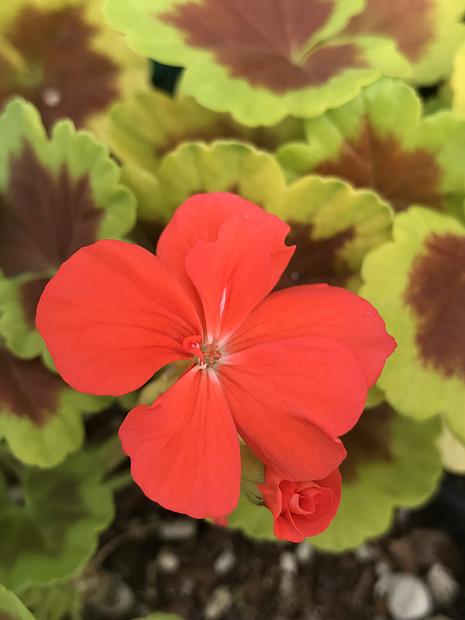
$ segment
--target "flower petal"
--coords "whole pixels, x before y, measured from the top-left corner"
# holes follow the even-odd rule
[[[219,382],[214,372],[194,367],[150,407],[138,406],[129,413],[120,429],[120,437],[124,451],[131,457],[132,474],[136,482],[150,499],[171,510],[187,514],[195,518],[220,517],[230,513],[237,505],[240,488],[240,453],[237,433]]]
[[[219,340],[223,342],[236,330],[260,301],[271,291],[293,251],[282,243],[280,254],[279,268],[273,265],[272,258],[273,246],[260,219],[253,217],[245,219],[240,216],[233,216],[222,224],[216,241],[209,242],[199,241],[189,253],[186,260],[186,269],[199,294],[204,310],[208,338],[212,341]]]
[[[309,419],[305,410],[299,409],[291,399],[286,398],[286,393],[282,388],[274,389],[272,384],[261,380],[255,375],[248,375],[246,370],[225,364],[218,367],[226,398],[240,435],[261,460],[267,465],[277,469],[287,480],[309,480],[323,478],[340,465],[346,454],[342,442],[328,434]]]
[[[292,411],[298,411],[300,416],[316,425],[333,437],[346,433],[355,425],[363,410],[366,399],[368,386],[361,368],[349,349],[334,340],[324,338],[302,337],[261,344],[229,356],[225,360],[225,365],[220,367],[222,372],[248,392],[255,395],[267,395]]]
[[[385,324],[373,306],[360,297],[346,290],[321,284],[294,287],[273,293],[264,300],[252,313],[228,345],[228,351],[235,352],[262,343],[305,336],[313,336],[333,339],[350,349],[363,370],[369,386],[375,383],[387,358],[395,349],[395,342],[385,330]]]
[[[200,321],[192,304],[173,275],[154,255],[139,247],[125,242],[110,240],[99,242],[81,249],[65,262],[44,290],[37,311],[37,326],[48,347],[60,374],[72,387],[80,391],[97,394],[118,395],[129,392],[141,386],[163,365],[189,356],[182,347],[183,339],[187,336],[201,333]]]
[[[243,249],[249,246],[248,255],[255,246],[267,245],[268,260],[271,256],[271,282],[269,274],[266,283],[269,292],[277,282],[287,265],[293,253],[293,249],[284,245],[284,240],[289,231],[289,226],[276,217],[263,211],[260,207],[236,195],[228,193],[196,194],[183,203],[177,210],[160,237],[157,247],[157,255],[167,266],[177,274],[180,281],[194,292],[191,277],[193,272],[187,273],[186,260],[190,252],[199,241],[207,243],[216,241],[224,224],[232,218],[239,218],[241,223],[232,226],[229,233],[235,237],[230,239],[228,245],[241,244]],[[240,253],[236,250],[233,257],[229,258],[229,264],[232,269],[235,262],[240,262]],[[245,257],[243,262],[250,273],[256,265],[249,264]],[[226,249],[219,248],[219,252],[226,258]],[[203,263],[201,267],[204,269],[212,259],[208,257],[207,264]],[[259,267],[257,265],[258,277],[263,277]],[[223,232],[223,239],[227,233]]]

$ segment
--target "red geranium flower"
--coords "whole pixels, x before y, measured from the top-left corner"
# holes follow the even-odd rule
[[[341,498],[341,476],[339,470],[334,471],[322,480],[315,480],[307,482],[286,480],[276,471],[266,466],[265,471],[265,482],[260,487],[265,505],[272,513],[274,520],[274,533],[277,538],[292,542],[300,542],[307,538],[321,533],[327,528],[336,514]]]
[[[158,241],[157,256],[135,245],[115,240],[101,241],[81,249],[64,263],[44,291],[37,312],[37,325],[62,376],[77,391],[117,396],[138,389],[163,366],[174,361],[191,359],[192,365],[179,380],[150,407],[138,406],[130,412],[119,431],[124,451],[132,458],[132,475],[147,496],[166,507],[195,517],[220,516],[231,513],[238,500],[240,484],[239,434],[262,461],[275,467],[290,480],[324,479],[342,462],[346,451],[338,438],[355,424],[363,408],[368,386],[374,383],[394,345],[378,314],[367,302],[348,291],[323,285],[297,287],[270,294],[295,250],[283,244],[290,227],[246,200],[227,194],[196,195],[180,206]]]

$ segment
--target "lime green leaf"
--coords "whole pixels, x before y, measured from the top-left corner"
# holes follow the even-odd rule
[[[329,108],[343,104],[358,94],[362,87],[385,75],[404,77],[410,74],[411,64],[399,50],[394,39],[367,32],[350,33],[343,30],[351,17],[361,12],[364,7],[364,0],[313,0],[272,5],[262,0],[252,0],[239,6],[236,0],[162,0],[155,6],[151,0],[106,0],[106,14],[115,28],[127,34],[130,45],[139,52],[166,64],[186,66],[180,87],[182,93],[192,96],[205,107],[221,112],[230,112],[239,121],[250,126],[274,124],[289,114],[300,117],[316,116]]]
[[[370,388],[368,392],[365,408],[370,409],[379,405],[385,400],[384,394],[376,384]]]
[[[0,346],[0,438],[5,437],[12,451],[18,459],[28,464],[51,467],[59,463],[69,454],[79,449],[83,440],[83,432],[82,411],[97,411],[108,403],[108,399],[81,394],[72,390],[56,375],[47,370],[38,359],[32,360],[22,360],[15,357],[6,349]]]
[[[465,44],[462,44],[458,50],[454,58],[454,63],[452,73],[450,80],[450,84],[452,91],[452,106],[455,112],[463,118],[465,115]]]
[[[263,505],[259,505],[250,501],[245,492],[241,492],[240,500],[237,507],[229,517],[228,522],[228,527],[235,529],[239,529],[252,538],[276,540],[273,533],[273,517],[270,511]]]
[[[465,474],[465,442],[458,439],[450,431],[445,423],[438,443],[443,465],[446,470],[452,473],[461,475]]]
[[[404,414],[420,420],[441,413],[453,431],[465,440],[465,417],[462,410],[465,397],[465,343],[464,339],[465,295],[465,228],[455,219],[417,206],[395,218],[392,241],[381,246],[366,257],[362,272],[365,284],[360,293],[374,304],[385,321],[388,330],[398,342],[397,350],[388,360],[378,384],[394,408]]]
[[[102,18],[100,3],[86,0],[8,0],[8,6],[3,6],[0,18],[0,64],[2,68],[0,75],[0,107],[9,98],[17,94],[37,105],[45,125],[49,130],[57,119],[70,118],[77,126],[93,128],[98,131],[103,117],[113,103],[143,88],[148,82],[148,67],[146,62],[128,49],[122,36],[107,26]],[[63,32],[70,32],[73,36],[63,36]]]
[[[9,536],[2,536],[0,543],[0,579],[9,587],[18,592],[29,586],[45,584],[72,574],[90,558],[97,546],[98,533],[109,524],[113,516],[113,505],[111,493],[102,483],[102,472],[97,458],[85,453],[80,453],[71,457],[62,465],[52,470],[30,468],[24,469],[20,486],[14,495],[22,494],[24,501],[18,504],[12,500],[2,507],[0,514],[0,526]]]
[[[147,219],[168,221],[178,206],[186,199],[194,193],[227,191],[238,194],[259,204],[269,203],[277,193],[281,193],[286,184],[282,171],[272,155],[244,144],[232,142],[217,141],[209,145],[198,143],[185,143],[162,159],[154,177],[150,205],[147,201],[147,210],[141,211],[141,216]]]
[[[438,419],[420,423],[401,416],[385,405],[365,411],[358,425],[342,439],[349,455],[342,466],[343,490],[341,505],[335,518],[326,531],[310,540],[316,547],[332,551],[340,551],[356,547],[366,540],[383,534],[390,527],[395,508],[416,506],[427,500],[435,491],[442,472],[440,457],[436,445],[440,430]]]
[[[35,108],[21,100],[14,100],[0,117],[0,211],[2,222],[0,234],[0,271],[5,275],[0,280],[0,329],[9,347],[19,356],[29,358],[46,353],[45,345],[35,329],[35,309],[42,290],[59,265],[78,249],[100,238],[120,238],[133,227],[135,216],[135,200],[130,191],[120,184],[120,170],[105,150],[88,132],[76,132],[70,121],[63,121],[54,126],[49,140]]]
[[[1,620],[34,620],[34,617],[30,611],[25,607],[17,596],[12,592],[8,590],[2,585],[0,583],[0,616]]]
[[[412,204],[420,204],[436,209],[448,209],[456,213],[461,211],[464,195],[462,160],[465,155],[465,122],[460,120],[450,110],[424,117],[421,101],[415,91],[401,82],[385,78],[364,90],[360,96],[342,107],[330,111],[318,118],[307,120],[305,124],[307,142],[285,145],[278,152],[277,157],[283,167],[294,176],[311,173],[340,177],[359,187],[371,188],[376,191],[398,211],[404,210]]]

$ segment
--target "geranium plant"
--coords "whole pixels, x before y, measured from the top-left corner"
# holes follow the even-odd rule
[[[112,577],[106,562],[122,542],[162,533],[158,519],[204,519],[192,527],[234,540],[266,539],[278,550],[277,540],[311,545],[321,552],[345,552],[388,532],[399,508],[410,510],[432,498],[446,469],[458,475],[465,471],[465,171],[465,0],[5,0],[0,17],[0,520],[4,534],[0,539],[0,618],[28,620],[81,620]],[[165,577],[120,617],[139,618],[160,608],[151,598]],[[137,558],[138,571],[152,577],[162,564],[150,550],[150,565]],[[129,575],[131,558],[122,554],[120,574]],[[184,613],[182,606],[166,606],[166,612]]]

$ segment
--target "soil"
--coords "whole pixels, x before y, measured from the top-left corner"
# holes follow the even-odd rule
[[[105,534],[93,566],[94,587],[89,590],[85,618],[91,620],[121,619],[127,620],[157,611],[178,613],[187,620],[385,620],[392,619],[386,600],[386,592],[382,585],[386,574],[416,575],[427,585],[432,565],[440,565],[450,575],[455,591],[435,601],[428,618],[463,620],[465,616],[465,483],[462,478],[446,477],[436,498],[422,510],[410,512],[400,511],[389,535],[364,545],[354,552],[334,555],[317,552],[310,546],[249,540],[239,532],[188,519],[163,510],[148,500],[132,485],[117,495],[117,517],[111,529]]]

